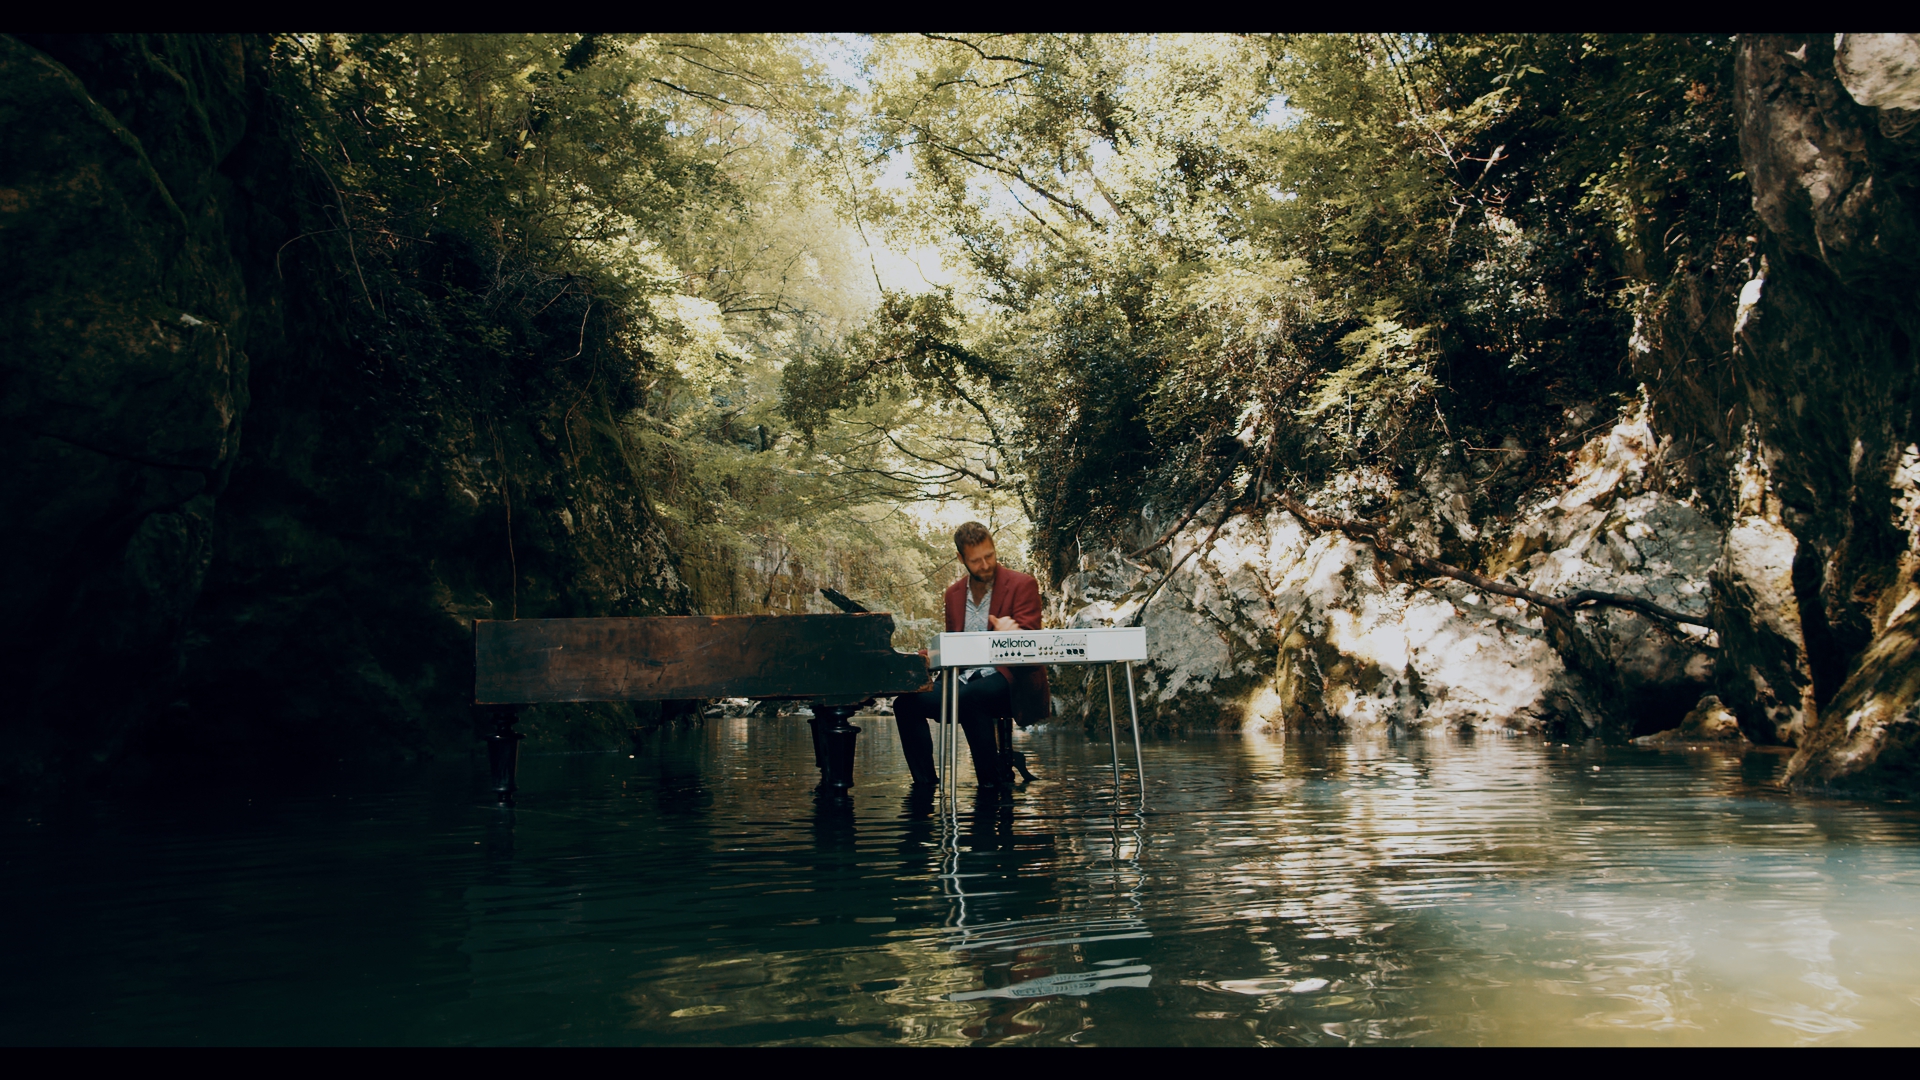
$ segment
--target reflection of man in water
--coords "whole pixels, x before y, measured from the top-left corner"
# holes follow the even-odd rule
[[[945,628],[947,632],[1040,629],[1041,605],[1037,582],[1033,577],[998,565],[992,536],[981,522],[967,522],[955,532],[956,549],[968,573],[945,592]],[[1012,783],[1010,748],[997,746],[994,719],[1010,716],[1023,726],[1045,720],[1051,709],[1046,667],[1039,665],[970,668],[960,674],[959,715],[982,787]],[[928,719],[940,716],[938,690],[900,696],[895,703],[896,728],[915,784],[937,784]]]

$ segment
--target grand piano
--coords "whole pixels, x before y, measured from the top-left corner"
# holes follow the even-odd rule
[[[1116,795],[1120,776],[1112,666],[1123,664],[1138,770],[1141,748],[1131,664],[1147,657],[1143,628],[1111,628],[938,634],[926,656],[894,649],[892,615],[861,610],[840,614],[481,620],[475,622],[475,706],[491,714],[493,730],[487,738],[494,793],[499,803],[512,804],[516,788],[519,733],[513,730],[521,707],[550,702],[634,702],[706,698],[805,699],[811,703],[814,748],[823,792],[843,799],[851,788],[858,729],[850,717],[876,698],[926,690],[937,680],[942,688],[943,721],[957,700],[958,673],[968,667],[1021,664],[1106,664]],[[941,771],[951,786],[958,754],[957,724],[944,723],[940,750],[948,765]]]

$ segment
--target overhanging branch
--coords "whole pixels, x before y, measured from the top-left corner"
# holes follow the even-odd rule
[[[1288,494],[1281,493],[1274,497],[1279,505],[1302,520],[1319,528],[1335,530],[1435,574],[1464,582],[1484,591],[1521,600],[1569,617],[1576,611],[1596,607],[1619,607],[1668,623],[1690,625],[1712,630],[1712,624],[1703,619],[1672,610],[1638,597],[1595,590],[1583,590],[1563,599],[1506,583],[1416,552],[1388,538],[1382,523],[1332,517],[1315,512]]]

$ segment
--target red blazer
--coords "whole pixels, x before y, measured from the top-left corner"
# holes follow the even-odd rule
[[[989,617],[1012,617],[1022,629],[1040,629],[1043,611],[1035,577],[1001,566],[997,571],[989,606]],[[1023,725],[1044,722],[1051,715],[1051,702],[1047,668],[1043,665],[999,666],[998,671],[1008,680],[1015,719]],[[945,619],[947,632],[962,632],[965,628],[965,613],[970,576],[964,576],[945,591]]]

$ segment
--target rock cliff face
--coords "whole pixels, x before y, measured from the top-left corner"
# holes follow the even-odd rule
[[[1789,770],[1791,784],[1837,790],[1912,792],[1920,775],[1920,685],[1914,678],[1914,610],[1917,603],[1914,462],[1919,434],[1914,399],[1920,318],[1920,88],[1920,35],[1784,36],[1744,38],[1739,53],[1742,152],[1765,228],[1765,264],[1743,292],[1737,354],[1765,496],[1796,545],[1791,572],[1815,708],[1803,710],[1807,732]]]
[[[1279,510],[1213,529],[1207,512],[1148,568],[1113,556],[1063,580],[1057,617],[1078,626],[1139,620],[1157,658],[1144,674],[1147,707],[1161,725],[1265,724],[1301,731],[1486,727],[1627,737],[1675,727],[1685,715],[1733,716],[1749,741],[1798,746],[1789,774],[1795,786],[1862,792],[1920,792],[1920,424],[1914,412],[1920,303],[1920,35],[1743,37],[1738,62],[1742,153],[1761,227],[1748,281],[1716,279],[1709,257],[1682,264],[1661,305],[1643,310],[1628,359],[1647,382],[1645,407],[1578,452],[1567,480],[1508,521],[1475,516],[1467,480],[1438,467],[1394,501],[1399,534],[1434,553],[1452,536],[1479,540],[1482,571],[1552,595],[1589,587],[1642,596],[1688,614],[1710,613],[1711,635],[1671,629],[1622,610],[1578,617],[1599,658],[1574,672],[1533,613],[1446,580],[1417,581],[1341,535],[1317,535]],[[1063,713],[1097,718],[1100,703],[1070,678],[1061,680]],[[1319,496],[1330,505],[1364,476],[1335,478]]]
[[[139,53],[112,58],[101,97],[125,102],[124,116],[105,107],[67,66],[14,38],[0,38],[0,125],[11,148],[0,165],[0,204],[6,248],[0,438],[7,446],[6,501],[17,516],[0,537],[9,611],[1,676],[16,695],[8,736],[29,764],[72,752],[111,755],[124,731],[129,697],[178,673],[180,639],[210,564],[216,500],[230,479],[248,400],[244,272],[229,246],[216,166],[233,153],[246,131],[243,50],[196,43],[180,59],[197,83]]]
[[[357,270],[323,210],[334,198],[273,86],[264,41],[230,36],[0,37],[0,127],[11,150],[0,159],[0,239],[10,271],[0,294],[0,436],[14,465],[0,482],[13,527],[0,531],[8,619],[0,677],[10,689],[0,783],[18,784],[177,753],[213,761],[272,756],[285,761],[463,745],[469,727],[470,622],[475,617],[684,611],[684,592],[649,517],[615,418],[620,399],[580,307],[529,318],[504,301],[489,335],[461,332],[440,298],[485,290],[498,262],[484,247],[443,235],[432,258],[345,288]]]
[[[1608,677],[1598,680],[1570,670],[1536,611],[1454,581],[1408,574],[1371,548],[1335,533],[1316,534],[1294,516],[1276,508],[1260,519],[1231,519],[1201,551],[1212,526],[1187,530],[1163,559],[1176,568],[1169,579],[1114,557],[1065,581],[1060,617],[1071,625],[1143,624],[1155,662],[1142,671],[1144,709],[1167,727],[1254,726],[1306,732],[1364,732],[1481,729],[1549,732],[1557,735],[1622,734],[1673,726],[1712,684],[1713,652],[1706,634],[1676,631],[1624,610],[1581,615],[1579,624],[1605,658]],[[1643,417],[1634,414],[1578,451],[1569,482],[1537,501],[1511,528],[1491,573],[1540,592],[1564,595],[1590,586],[1636,594],[1689,614],[1705,616],[1720,537],[1710,521],[1687,503],[1645,488],[1655,444]],[[1061,680],[1063,712],[1099,719],[1098,706],[1069,678]],[[1431,530],[1444,499],[1404,498],[1399,511]],[[1427,487],[1443,493],[1464,485],[1441,473]]]

